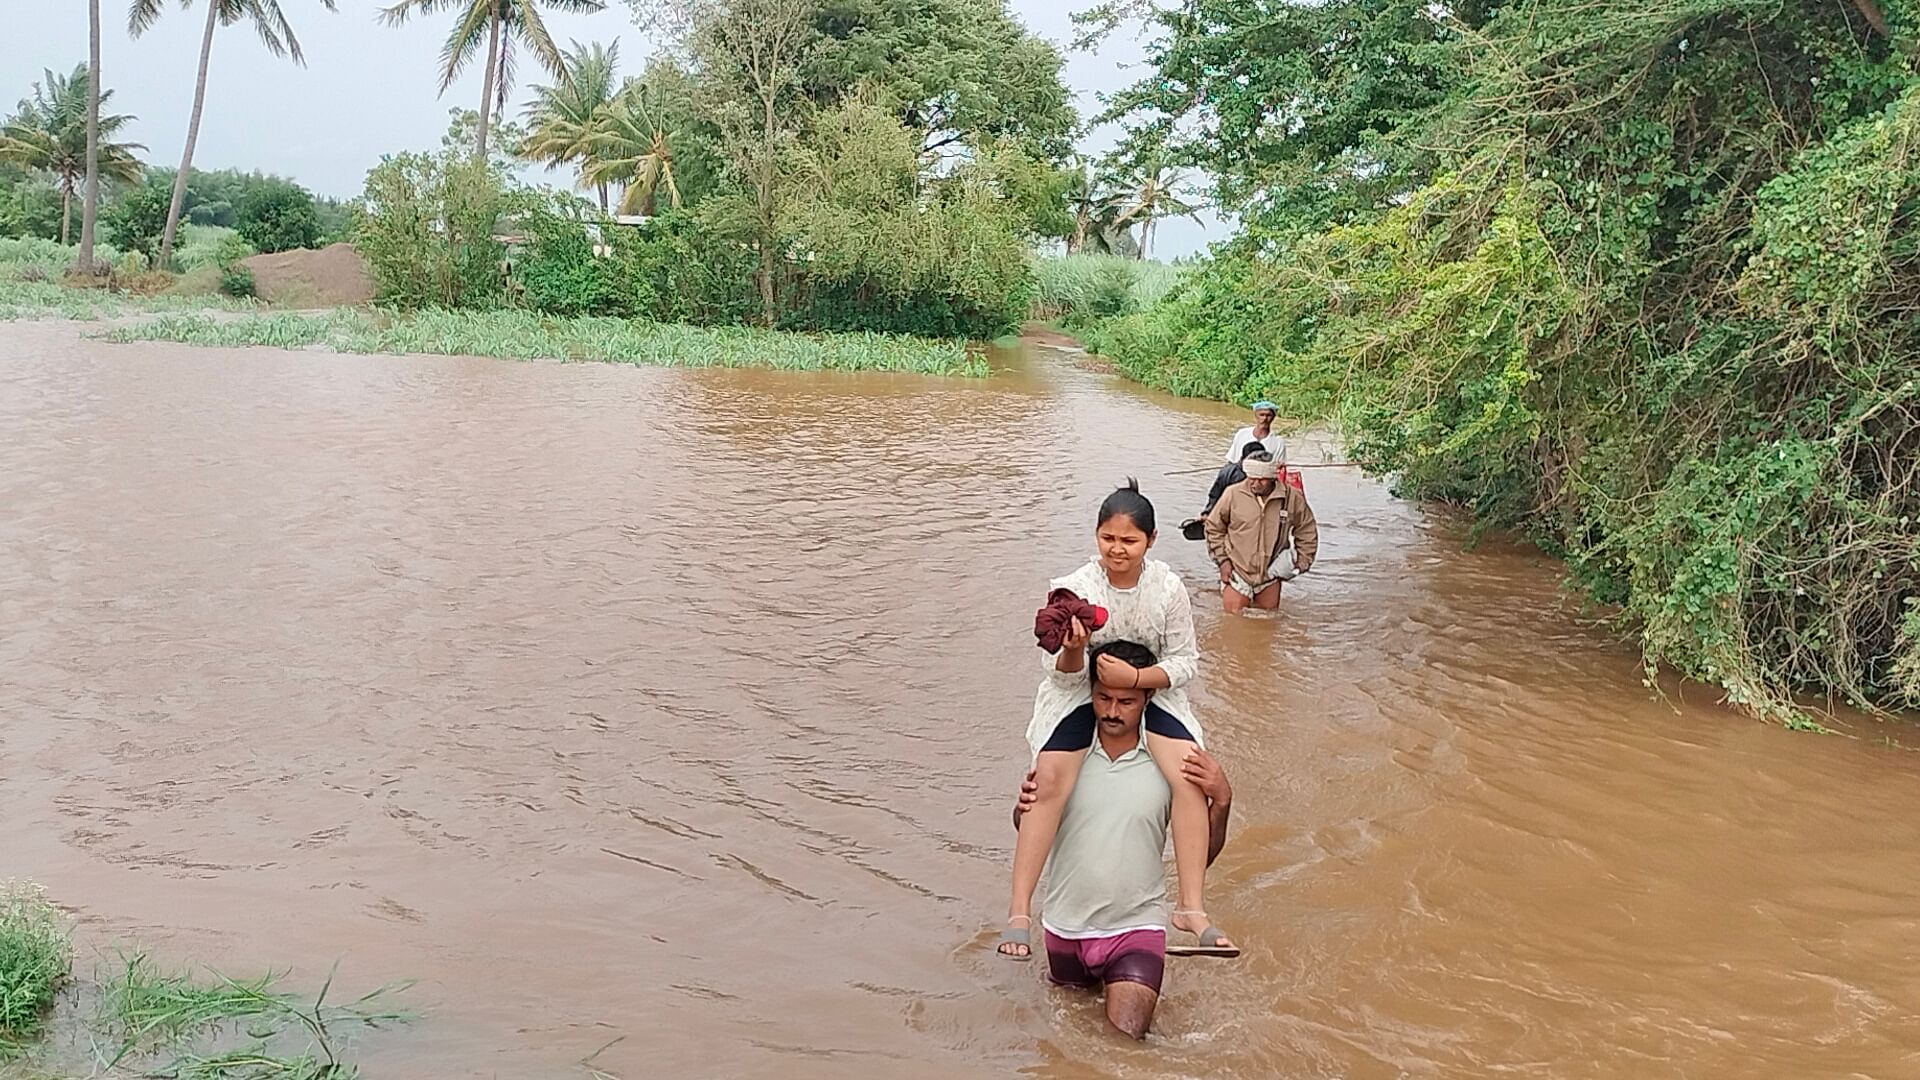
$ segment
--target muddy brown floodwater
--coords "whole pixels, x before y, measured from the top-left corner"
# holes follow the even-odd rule
[[[1212,879],[1213,914],[1251,949],[1241,962],[1175,961],[1153,1041],[1123,1046],[1100,1033],[1097,1006],[990,954],[1012,845],[1008,814],[1037,667],[1029,622],[1046,580],[1086,557],[1093,509],[1112,481],[1138,473],[1170,521],[1190,511],[1205,478],[1164,475],[1216,459],[1239,415],[1222,407],[1153,397],[1036,346],[988,382],[106,345],[50,323],[0,325],[0,875],[39,879],[80,918],[83,953],[121,940],[239,971],[286,966],[311,986],[337,961],[347,990],[413,977],[421,1022],[361,1042],[367,1077],[588,1077],[733,1077],[1864,1077],[1920,1076],[1920,792],[1915,759],[1863,722],[1852,739],[1791,734],[1723,712],[1698,688],[1650,697],[1632,653],[1563,609],[1550,561],[1497,543],[1464,552],[1461,529],[1338,469],[1309,475],[1324,553],[1277,619],[1223,620],[1199,545],[1163,539],[1159,551],[1197,586],[1206,718],[1237,788],[1233,834]]]

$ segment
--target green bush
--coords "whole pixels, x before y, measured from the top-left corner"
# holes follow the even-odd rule
[[[903,126],[893,112],[860,97],[818,117],[807,141],[794,150],[781,215],[789,258],[785,323],[793,327],[992,338],[1018,326],[1031,301],[1030,214],[1016,202],[1005,198],[1007,162],[990,154],[940,176],[925,172],[920,133]]]
[[[736,211],[725,198],[708,199],[695,209],[669,212],[630,226],[602,220],[576,200],[565,198],[529,212],[519,220],[528,242],[512,259],[514,282],[524,305],[556,315],[608,315],[701,325],[743,323],[759,312],[753,277],[758,264]]]
[[[403,308],[439,307],[478,308],[498,306],[505,299],[505,247],[494,234],[495,226],[516,204],[499,172],[455,149],[433,154],[408,153],[387,157],[369,173],[365,192],[355,208],[355,246],[369,265],[381,301]]]
[[[0,882],[0,1058],[19,1048],[21,1043],[37,1034],[56,993],[71,971],[72,949],[65,922],[37,887],[17,882]]]
[[[150,175],[146,182],[128,188],[102,210],[100,221],[108,240],[120,250],[139,253],[150,259],[156,257],[163,234],[171,200],[171,180]]]
[[[521,222],[527,245],[512,258],[512,265],[521,300],[529,307],[556,315],[631,315],[651,308],[650,297],[641,295],[642,285],[629,273],[626,260],[614,258],[603,238],[616,226],[588,220],[584,208],[564,199],[556,205],[542,206],[526,214]]]
[[[321,224],[312,195],[301,187],[288,183],[258,185],[246,193],[236,209],[236,229],[245,240],[261,252],[272,253],[316,246],[321,236]]]
[[[661,322],[712,325],[747,323],[758,317],[760,303],[755,283],[758,261],[751,244],[751,213],[743,200],[733,196],[712,196],[690,209],[665,212],[636,227],[620,226],[611,230],[612,248],[647,315]]]
[[[250,268],[239,265],[233,265],[225,268],[221,273],[219,290],[223,295],[238,299],[251,298],[257,295],[255,278]]]
[[[61,197],[52,183],[33,177],[19,176],[11,179],[0,179],[0,237],[14,237],[56,239],[60,231]]]

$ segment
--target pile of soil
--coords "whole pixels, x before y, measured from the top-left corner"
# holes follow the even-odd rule
[[[250,257],[240,264],[252,271],[259,297],[276,306],[296,308],[347,306],[369,303],[374,297],[374,284],[364,261],[350,244],[342,242],[317,250],[296,250]]]

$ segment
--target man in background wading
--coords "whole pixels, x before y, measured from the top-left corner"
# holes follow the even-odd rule
[[[1283,583],[1310,569],[1317,554],[1317,523],[1302,491],[1278,482],[1280,463],[1270,455],[1254,454],[1242,464],[1248,478],[1226,489],[1204,521],[1208,552],[1219,569],[1224,610],[1232,615],[1251,607],[1272,611],[1279,606]]]

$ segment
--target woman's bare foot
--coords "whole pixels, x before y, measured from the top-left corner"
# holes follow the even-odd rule
[[[1000,955],[1017,960],[1026,960],[1032,957],[1031,934],[1032,919],[1026,915],[1010,915],[1007,920],[1007,928],[1002,932],[997,951]]]
[[[1236,949],[1235,944],[1213,925],[1205,912],[1200,910],[1174,910],[1170,921],[1173,928],[1195,935],[1202,947],[1213,948]]]

